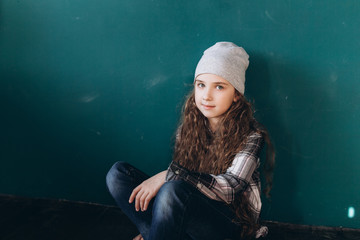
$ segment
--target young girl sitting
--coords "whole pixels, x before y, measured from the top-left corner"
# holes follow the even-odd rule
[[[251,104],[244,98],[245,78],[245,72],[249,64],[248,55],[243,48],[229,42],[219,42],[205,51],[196,68],[195,74],[194,87],[184,106],[182,121],[177,131],[173,160],[167,170],[150,177],[126,162],[116,162],[107,175],[107,186],[116,203],[136,226],[140,233],[134,240],[160,240],[164,239],[171,240],[193,239],[198,240],[246,239],[264,235],[266,228],[260,228],[258,219],[261,207],[259,167],[260,163],[259,156],[265,140],[268,145],[267,158],[265,169],[265,177],[267,182],[266,195],[268,196],[272,181],[272,169],[274,162],[274,152],[266,130],[254,119]]]

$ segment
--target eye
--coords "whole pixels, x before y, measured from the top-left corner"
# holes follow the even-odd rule
[[[198,83],[197,86],[200,88],[202,88],[206,86],[202,83]]]
[[[224,89],[224,87],[220,85],[218,85],[217,84],[216,89],[220,90]]]

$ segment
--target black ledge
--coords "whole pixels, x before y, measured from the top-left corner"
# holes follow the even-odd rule
[[[60,239],[73,240],[96,240],[131,240],[137,233],[136,228],[121,211],[118,207],[85,202],[79,202],[57,199],[51,199],[31,198],[0,194],[0,240],[35,240],[48,239],[55,240]],[[354,240],[360,240],[360,229],[356,229],[337,227],[314,226],[293,224],[270,221],[264,221],[263,224],[269,227],[269,235],[263,240],[305,240],[319,239]]]

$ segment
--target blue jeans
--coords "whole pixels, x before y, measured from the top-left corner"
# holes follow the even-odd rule
[[[136,226],[145,240],[158,240],[167,239],[178,240],[189,239],[200,240],[204,239],[209,240],[236,239],[239,232],[239,226],[232,222],[235,216],[232,210],[224,203],[209,199],[194,187],[184,181],[180,180],[166,182],[160,189],[155,198],[151,201],[147,210],[143,212],[135,210],[134,202],[130,204],[128,201],[133,189],[149,177],[144,173],[127,163],[123,162],[117,162],[112,167],[108,173],[106,179],[107,185],[110,192],[117,204],[122,210]]]

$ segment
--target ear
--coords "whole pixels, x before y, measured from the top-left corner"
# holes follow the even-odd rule
[[[233,102],[237,102],[239,100],[239,96],[240,95],[236,94],[234,96]]]

